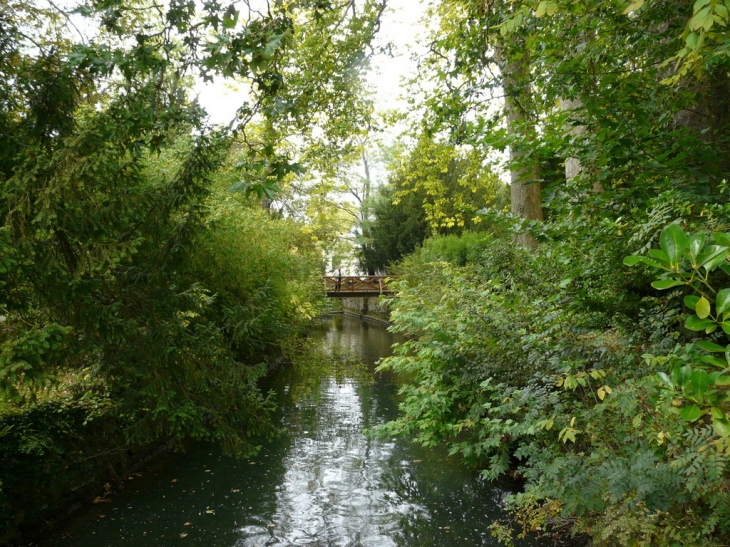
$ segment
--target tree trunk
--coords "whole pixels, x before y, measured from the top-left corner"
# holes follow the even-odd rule
[[[508,58],[501,46],[495,49],[495,57],[500,65],[505,93],[505,110],[508,133],[512,139],[510,147],[511,210],[513,214],[528,220],[543,220],[539,164],[536,158],[530,156],[524,145],[515,144],[519,141],[528,143],[537,142],[537,136],[534,126],[530,123],[526,105],[530,102],[529,80],[529,58],[525,48],[519,53]],[[516,241],[518,245],[532,247],[538,245],[535,239],[530,233],[522,233],[517,235]]]
[[[565,175],[568,186],[572,183],[574,178],[582,171],[582,166],[579,159],[575,157],[570,157],[565,160]],[[560,105],[562,111],[577,111],[583,104],[581,100],[577,98],[575,99],[560,99]],[[568,134],[577,138],[585,134],[586,130],[586,126],[582,125],[576,125],[571,128]],[[593,193],[601,193],[605,190],[599,181],[594,181],[592,188]]]

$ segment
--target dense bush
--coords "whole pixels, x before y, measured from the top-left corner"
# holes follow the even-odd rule
[[[260,439],[277,431],[268,414],[272,404],[256,385],[270,361],[318,310],[318,250],[302,227],[291,221],[273,220],[243,199],[216,190],[214,173],[224,157],[215,141],[200,137],[197,143],[185,138],[159,155],[130,155],[122,148],[90,145],[100,127],[110,123],[104,114],[79,127],[79,136],[62,142],[54,154],[35,156],[29,163],[42,162],[45,169],[22,170],[0,184],[10,207],[0,246],[4,272],[0,293],[3,319],[0,326],[0,430],[11,425],[0,445],[0,488],[10,492],[4,517],[9,535],[17,532],[16,523],[33,524],[43,503],[29,502],[21,492],[33,485],[22,478],[52,476],[37,495],[52,500],[61,494],[66,459],[72,463],[80,447],[98,447],[106,442],[97,424],[103,421],[114,435],[98,454],[123,454],[127,447],[167,441],[178,444],[189,438],[219,442],[230,454],[243,455],[255,451]],[[34,457],[16,458],[20,446],[35,445]],[[43,424],[56,418],[60,427],[71,414],[75,418],[57,432]],[[83,467],[99,470],[97,457],[85,462]],[[63,414],[56,414],[51,405],[63,404]],[[17,420],[36,425],[15,427]]]
[[[687,237],[675,224],[663,232],[660,248],[646,253],[648,246],[658,247],[662,221],[654,220],[661,209],[676,212],[676,207],[658,199],[656,208],[640,216],[645,228],[655,226],[639,246],[635,231],[623,236],[620,229],[570,223],[545,225],[538,250],[515,247],[511,237],[500,235],[472,240],[471,236],[430,241],[403,262],[397,297],[392,301],[394,329],[409,336],[380,367],[406,374],[400,418],[380,429],[381,434],[410,434],[425,445],[446,442],[453,453],[483,467],[487,479],[512,471],[525,480],[525,492],[510,499],[514,523],[495,523],[494,533],[509,543],[509,530],[549,530],[591,535],[595,545],[724,545],[730,535],[730,501],[726,486],[728,478],[727,363],[724,354],[728,298],[721,268],[730,270],[727,235]],[[725,215],[722,206],[705,214],[705,227]],[[633,250],[641,253],[627,263],[643,263],[645,268],[627,268],[622,261]],[[688,305],[696,312],[684,323]],[[698,218],[691,217],[684,224],[698,225]]]

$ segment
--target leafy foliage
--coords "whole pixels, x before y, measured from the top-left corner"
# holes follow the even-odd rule
[[[425,445],[446,442],[452,452],[482,467],[487,478],[514,471],[526,481],[525,492],[510,498],[516,521],[495,525],[494,533],[508,541],[514,525],[518,534],[531,530],[590,535],[596,545],[721,545],[730,532],[725,488],[728,452],[724,436],[727,360],[714,357],[726,349],[715,341],[701,340],[692,345],[692,330],[682,330],[682,295],[670,287],[665,297],[642,290],[649,277],[618,274],[623,258],[602,228],[595,226],[558,239],[554,236],[535,251],[514,247],[508,233],[480,239],[462,236],[468,254],[451,251],[456,245],[427,240],[424,248],[405,260],[397,297],[392,301],[394,328],[409,337],[380,367],[402,373],[408,380],[402,391],[401,418],[380,428],[382,434],[408,434]],[[625,259],[630,263],[644,263],[676,282],[708,290],[703,283],[709,268],[719,275],[721,262],[727,264],[727,249],[702,236],[686,236],[677,225],[670,225],[660,236],[662,251]],[[706,312],[698,296],[687,298],[695,313],[688,318],[690,325]],[[591,261],[584,260],[577,242],[591,235]],[[712,298],[710,321],[715,328],[724,318],[716,313],[718,298]],[[692,263],[688,243],[702,241]]]
[[[51,3],[48,8],[15,1],[0,1],[0,432],[2,542],[17,533],[19,521],[38,522],[40,497],[61,498],[67,462],[94,473],[123,465],[126,448],[165,442],[179,446],[188,438],[219,442],[230,453],[240,456],[257,451],[257,441],[278,431],[269,414],[273,403],[257,387],[268,366],[319,310],[319,250],[310,230],[292,220],[274,220],[249,200],[224,191],[235,183],[261,197],[269,196],[300,167],[288,153],[273,146],[274,120],[296,119],[304,133],[305,110],[326,109],[331,87],[352,75],[347,71],[373,35],[379,4],[368,2],[362,16],[350,17],[350,2],[273,3],[264,12],[247,5],[130,2],[120,1],[80,4],[72,14]],[[209,127],[204,110],[189,96],[194,78],[236,77],[249,90],[249,100],[227,128]],[[329,62],[318,83],[300,79],[292,70],[306,43],[327,28],[330,48],[339,34],[348,36],[349,55]],[[238,180],[232,180],[231,148],[238,150]],[[99,448],[98,453],[77,457],[79,445]],[[347,92],[355,102],[359,91],[356,77]],[[55,472],[35,496],[26,494]]]

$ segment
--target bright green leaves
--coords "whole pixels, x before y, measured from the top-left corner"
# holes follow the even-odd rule
[[[290,161],[286,156],[274,156],[274,150],[266,150],[263,158],[245,160],[236,164],[236,169],[241,172],[245,179],[237,182],[229,187],[229,192],[239,192],[249,195],[255,195],[259,198],[274,199],[281,190],[280,185],[285,178],[291,173],[298,174],[304,173],[301,165]]]
[[[730,288],[715,289],[716,278],[709,276],[719,269],[726,273],[728,269],[727,257],[730,246],[730,235],[720,232],[713,234],[714,244],[708,243],[704,233],[687,236],[679,226],[672,224],[663,231],[660,239],[661,251],[649,251],[655,262],[649,265],[658,270],[664,270],[659,279],[652,283],[653,288],[662,290],[685,286],[695,293],[684,296],[684,304],[694,313],[685,320],[685,329],[712,334],[720,327],[727,336],[730,332]],[[689,424],[701,425],[706,423],[705,417],[710,417],[714,434],[723,439],[730,437],[730,424],[725,413],[730,406],[730,374],[730,344],[724,346],[714,339],[695,341],[695,346],[708,354],[702,355],[688,354],[683,357],[685,364],[675,364],[670,376],[660,371],[656,376],[657,384],[671,393],[672,398],[678,390],[681,397],[677,404],[685,403],[679,411],[680,418]],[[625,265],[647,264],[648,258],[635,256],[624,259]],[[719,359],[715,354],[723,354]]]
[[[573,391],[580,386],[591,390],[595,389],[595,395],[600,401],[604,401],[605,398],[612,393],[612,388],[608,385],[601,385],[597,388],[594,388],[590,380],[600,381],[606,377],[606,371],[602,369],[592,369],[588,371],[580,371],[574,374],[565,373],[559,377],[556,386],[568,390]]]
[[[727,258],[730,247],[730,236],[724,233],[713,233],[713,238],[719,245],[708,243],[704,234],[688,235],[676,224],[671,224],[662,231],[660,238],[661,249],[651,249],[648,256],[632,256],[624,258],[624,264],[631,266],[641,263],[664,272],[651,284],[655,289],[664,290],[685,286],[697,293],[685,296],[684,303],[695,313],[686,319],[685,327],[690,330],[711,333],[721,326],[725,332],[730,332],[730,324],[726,324],[725,316],[730,310],[730,289],[721,289],[714,298],[714,291],[708,285],[708,275],[719,268],[724,270],[728,268]]]
[[[730,288],[715,289],[716,277],[711,277],[718,269],[726,273],[728,268],[727,258],[730,247],[730,235],[720,232],[713,234],[713,241],[718,244],[709,243],[704,234],[688,235],[677,225],[673,224],[663,230],[660,239],[661,251],[653,250],[649,253],[657,263],[648,265],[665,272],[651,284],[655,288],[661,290],[685,286],[694,293],[684,296],[683,303],[694,313],[686,318],[685,329],[712,334],[720,327],[725,334],[730,334]],[[680,404],[684,401],[691,403],[683,405],[679,413],[684,422],[701,424],[703,416],[711,416],[714,433],[723,438],[730,436],[730,425],[725,414],[725,409],[730,408],[730,377],[726,374],[730,368],[730,344],[723,345],[715,339],[695,341],[696,347],[706,355],[687,354],[682,358],[683,363],[675,365],[670,376],[661,372],[656,375],[657,384],[672,392],[679,390],[681,394]],[[647,264],[648,258],[635,256],[624,259],[625,265]],[[713,354],[722,354],[724,358],[719,358]]]
[[[700,319],[697,315],[688,316],[685,322],[685,328],[694,331],[704,331],[711,328],[716,327],[715,323],[709,319]]]

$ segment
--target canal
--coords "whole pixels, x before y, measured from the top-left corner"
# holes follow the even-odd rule
[[[305,546],[320,547],[434,547],[496,545],[488,526],[502,515],[503,498],[514,488],[509,483],[489,484],[480,480],[477,472],[460,464],[440,450],[422,448],[404,439],[371,438],[362,432],[397,416],[397,382],[390,376],[373,373],[376,360],[389,354],[396,337],[381,326],[337,315],[314,328],[310,338],[318,351],[308,361],[276,374],[270,387],[276,394],[283,435],[264,446],[256,457],[239,461],[226,457],[213,445],[193,445],[186,452],[167,456],[130,477],[124,490],[111,496],[109,501],[87,506],[47,536],[32,543],[42,547],[154,547],[165,546],[208,547]],[[535,546],[544,544],[533,540],[515,545]]]

